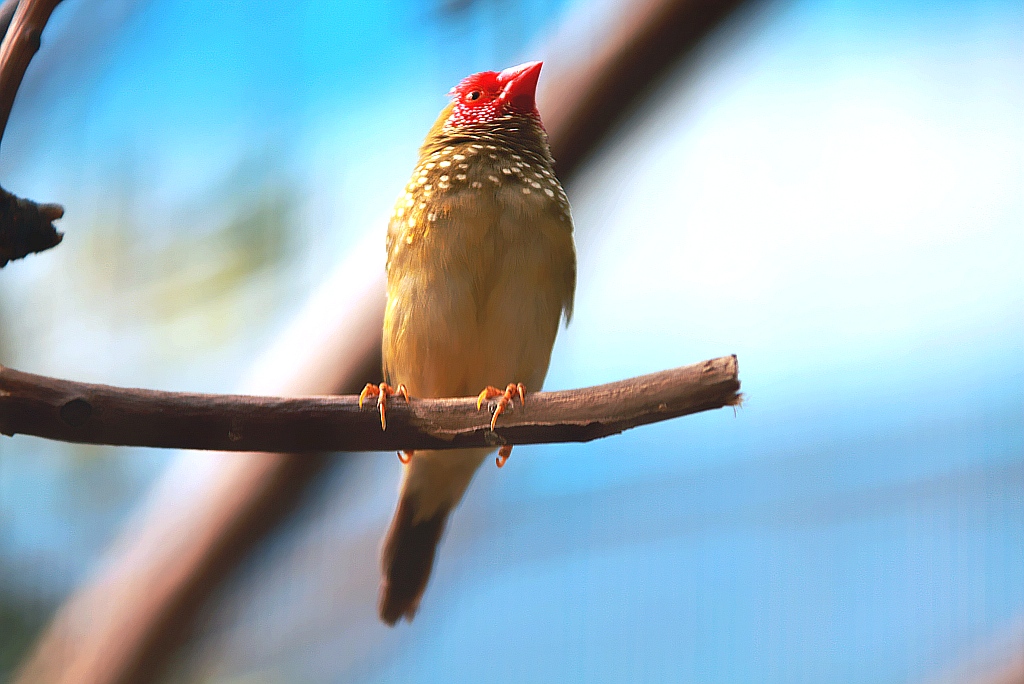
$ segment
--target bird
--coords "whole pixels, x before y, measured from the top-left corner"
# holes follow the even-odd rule
[[[387,396],[435,398],[478,395],[477,409],[493,398],[492,430],[504,410],[526,401],[526,392],[541,389],[561,320],[571,321],[576,283],[576,254],[570,205],[558,178],[535,98],[541,61],[469,75],[448,92],[450,101],[427,134],[410,181],[398,199],[389,222],[386,243],[387,294],[382,345],[384,384],[366,386],[360,400],[376,395],[385,429]],[[402,617],[411,622],[423,596],[449,515],[461,500],[473,476],[493,448],[400,452],[403,470],[397,506],[382,546],[379,617],[393,627]],[[502,467],[512,447],[503,445],[496,460]]]

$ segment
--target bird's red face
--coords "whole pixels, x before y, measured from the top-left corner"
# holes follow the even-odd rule
[[[530,62],[498,72],[482,72],[466,77],[448,93],[455,101],[455,105],[445,124],[445,128],[457,128],[467,125],[485,123],[499,119],[510,114],[520,114],[535,117],[539,122],[539,115],[535,103],[536,89],[542,62]]]

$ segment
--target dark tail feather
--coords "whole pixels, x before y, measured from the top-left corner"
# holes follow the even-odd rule
[[[382,569],[383,575],[379,603],[379,613],[382,620],[392,626],[403,617],[411,621],[418,607],[430,576],[437,546],[444,530],[451,508],[443,508],[429,518],[413,522],[416,509],[415,495],[407,491],[403,491],[392,523],[384,543],[382,558]]]

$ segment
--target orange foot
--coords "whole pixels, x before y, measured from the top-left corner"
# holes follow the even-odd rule
[[[504,391],[492,386],[486,387],[478,397],[478,411],[482,406],[483,402],[496,397],[500,397],[492,417],[490,426],[493,431],[498,417],[512,401],[513,396],[518,394],[521,405],[525,405],[525,386],[521,383],[509,383]],[[495,464],[500,468],[504,466],[512,452],[512,445],[504,445],[499,449]]]
[[[495,428],[498,416],[504,412],[506,407],[510,404],[514,395],[518,394],[520,399],[521,405],[525,405],[525,386],[521,383],[509,383],[504,391],[492,386],[487,386],[478,396],[478,411],[482,406],[483,402],[496,397],[500,397],[492,417],[490,426],[492,430]]]
[[[385,382],[378,385],[367,384],[360,393],[358,405],[361,408],[365,399],[371,396],[377,396],[377,404],[380,414],[382,430],[386,430],[386,411],[387,397],[398,394],[404,397],[407,403],[409,402],[409,397],[407,389],[404,384],[399,384],[397,388],[393,388]]]
[[[496,464],[498,468],[502,468],[507,461],[513,449],[513,445],[504,445],[499,448],[498,454],[496,458]]]
[[[411,460],[414,454],[414,450],[408,450],[404,451],[398,451],[398,458],[402,464],[408,464]]]

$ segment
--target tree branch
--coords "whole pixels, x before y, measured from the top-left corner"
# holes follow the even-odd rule
[[[42,32],[52,13],[61,0],[22,0],[17,5],[0,47],[0,140],[3,137],[16,94],[19,88],[28,65],[40,47]]]
[[[374,400],[359,408],[356,396],[326,396],[293,398],[177,393],[113,387],[60,380],[0,367],[0,432],[7,435],[24,434],[70,442],[113,445],[232,451],[295,452],[433,449],[594,440],[637,426],[739,403],[738,366],[734,355],[684,367],[584,389],[529,394],[525,407],[516,402],[501,416],[496,431],[489,430],[489,414],[477,409],[475,399],[412,399],[409,404],[396,397],[388,404],[388,430],[382,431]]]
[[[0,25],[5,31],[3,40],[0,44],[0,142],[3,137],[14,100],[28,65],[39,48],[42,31],[54,9],[61,0],[9,0],[0,7]],[[0,187],[0,269],[10,261],[51,248],[62,242],[63,235],[53,226],[53,222],[63,216],[64,208],[56,204],[38,204],[30,200],[19,198]]]

